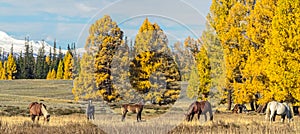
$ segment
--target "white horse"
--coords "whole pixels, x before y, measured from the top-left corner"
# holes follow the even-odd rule
[[[289,122],[293,120],[292,113],[290,107],[286,104],[288,103],[282,103],[275,101],[271,101],[273,102],[269,102],[267,106],[266,113],[266,117],[264,118],[269,119],[270,123],[272,123],[272,121],[275,121],[275,116],[277,115],[281,115],[281,122],[284,122],[285,118],[286,115],[288,119],[288,123]]]
[[[95,109],[93,103],[92,105],[92,100],[89,100],[88,107],[87,105],[86,111],[87,119],[90,120],[90,119],[94,120],[94,115]]]

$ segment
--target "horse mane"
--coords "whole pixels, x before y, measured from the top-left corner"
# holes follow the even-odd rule
[[[46,105],[42,103],[39,104],[44,107],[46,109],[47,109]]]
[[[197,101],[193,101],[195,102],[191,103],[188,109],[187,113],[188,115],[192,113],[194,108],[193,109],[194,105],[198,102]]]

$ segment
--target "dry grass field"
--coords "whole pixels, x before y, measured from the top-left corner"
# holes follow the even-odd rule
[[[191,122],[184,122],[184,114],[190,102],[178,101],[167,111],[168,106],[162,107],[147,105],[142,114],[142,122],[136,122],[136,114],[128,114],[125,121],[121,123],[121,117],[120,110],[117,103],[114,110],[105,105],[97,110],[110,109],[110,112],[102,112],[96,111],[96,119],[90,122],[85,119],[84,110],[86,102],[76,102],[72,100],[73,98],[71,91],[72,85],[72,81],[25,80],[15,80],[13,81],[0,81],[0,133],[26,134],[29,133],[43,133],[74,134],[78,133],[87,134],[93,133],[132,134],[164,133],[175,134],[199,134],[216,133],[220,134],[239,133],[255,133],[262,134],[285,133],[300,133],[300,118],[295,115],[293,123],[281,123],[278,115],[275,123],[271,124],[264,119],[264,115],[254,113],[246,114],[232,114],[228,112],[214,113],[214,121],[204,121],[202,115],[200,121],[195,120]],[[45,103],[51,115],[50,123],[44,123],[41,117],[39,123],[33,124],[29,117],[28,104],[33,101],[37,101]],[[95,102],[96,107],[105,104]],[[213,109],[222,109],[222,107],[217,106]]]

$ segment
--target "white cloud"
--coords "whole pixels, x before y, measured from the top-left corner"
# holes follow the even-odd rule
[[[144,19],[148,16],[151,22],[157,22],[161,27],[165,28],[164,31],[174,38],[182,38],[189,34],[189,32],[184,25],[191,28],[199,37],[205,23],[205,17],[208,12],[210,4],[210,0],[153,0],[149,1],[133,0],[91,0],[87,1],[71,0],[54,0],[50,1],[40,0],[32,0],[28,1],[24,0],[8,0],[4,2],[11,4],[11,7],[0,7],[0,16],[28,16],[37,15],[42,17],[47,20],[55,20],[51,22],[25,22],[0,22],[0,29],[12,33],[19,33],[15,35],[24,38],[25,34],[29,34],[34,38],[40,39],[42,38],[51,40],[53,38],[66,41],[74,41],[78,40],[82,47],[88,34],[88,26],[96,20],[100,18],[105,14],[109,14],[113,20],[120,23],[126,19],[127,21],[119,25],[124,30],[126,35],[134,36],[137,32]],[[79,20],[84,19],[94,17],[85,28],[85,20]],[[127,19],[134,16],[140,16],[131,19]],[[80,19],[75,21],[72,19]]]
[[[31,1],[25,0],[11,0],[5,2],[13,6],[9,8],[4,7],[0,7],[0,15],[34,15],[36,14],[46,12],[44,13],[58,14],[64,16],[77,16],[81,17],[92,16],[98,10],[99,10],[104,7],[104,6],[107,2],[107,0],[99,0],[85,1],[65,0],[50,0],[52,1],[46,0],[29,0]]]
[[[76,2],[75,7],[78,7],[76,8],[83,12],[91,12],[92,10],[94,13],[97,9],[97,8],[87,5],[83,3],[77,3]]]

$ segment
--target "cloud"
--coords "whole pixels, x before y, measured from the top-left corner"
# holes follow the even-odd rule
[[[77,16],[81,17],[92,16],[96,11],[94,10],[99,10],[104,7],[105,4],[107,4],[107,0],[96,0],[88,1],[68,0],[62,0],[64,1],[58,0],[53,0],[49,1],[43,0],[29,0],[31,1],[23,0],[12,0],[5,2],[6,4],[11,6],[9,8],[1,6],[0,7],[1,13],[0,11],[0,16],[3,15],[32,15],[39,14],[42,12],[53,14],[58,14],[64,16]]]
[[[93,11],[93,12],[97,10],[97,8],[90,6],[87,5],[83,3],[77,3],[76,2],[75,7],[78,7],[76,8],[83,12],[89,12]]]
[[[89,25],[93,23],[98,19],[103,17],[104,14],[109,14],[115,22],[116,21],[125,33],[127,35],[133,36],[136,34],[144,19],[148,17],[151,22],[157,22],[162,27],[165,32],[169,34],[170,38],[183,38],[191,34],[192,30],[196,36],[200,36],[205,24],[205,17],[208,12],[210,4],[210,0],[155,0],[148,1],[134,0],[91,0],[87,1],[73,0],[54,0],[50,1],[38,0],[32,0],[28,1],[24,0],[9,0],[11,1],[0,2],[0,29],[8,32],[16,36],[23,38],[28,33],[32,38],[39,39],[43,38],[50,40],[54,38],[67,45],[66,42],[78,41],[78,43],[82,48],[88,33]]]

